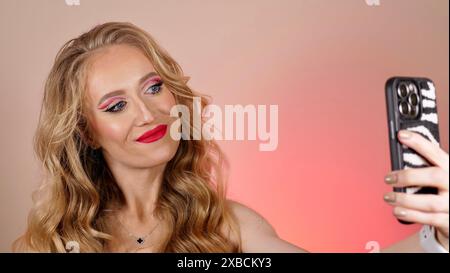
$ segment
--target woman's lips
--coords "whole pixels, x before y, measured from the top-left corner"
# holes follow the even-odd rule
[[[163,125],[159,125],[153,129],[146,132],[137,139],[135,140],[142,143],[150,143],[156,141],[160,139],[165,135],[167,130],[167,125],[165,124],[161,124]]]

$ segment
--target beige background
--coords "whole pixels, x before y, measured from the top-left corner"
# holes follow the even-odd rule
[[[436,81],[442,145],[448,152],[448,0],[381,0],[380,7],[368,7],[363,0],[287,0],[207,1],[81,0],[81,6],[67,6],[63,0],[0,0],[0,81],[1,85],[0,226],[0,251],[9,251],[10,243],[24,230],[26,216],[31,206],[31,193],[39,184],[39,167],[33,156],[32,141],[39,111],[43,84],[56,53],[63,43],[99,23],[110,21],[130,21],[147,30],[170,52],[192,78],[191,86],[213,96],[215,104],[280,104],[280,144],[278,153],[260,154],[255,143],[221,143],[232,162],[231,196],[255,208],[269,219],[283,238],[313,251],[364,251],[364,242],[378,239],[383,245],[397,240],[414,231],[415,227],[399,227],[381,201],[383,187],[381,178],[389,167],[383,89],[384,80],[391,75],[427,76]],[[367,197],[355,210],[355,203],[337,202],[333,197],[350,189]],[[297,208],[309,208],[311,193],[329,188],[322,199],[331,201],[311,210]],[[295,179],[310,181],[316,177],[312,170],[319,171],[327,185],[319,184],[298,186]],[[368,106],[359,104],[365,95],[372,103],[372,110],[367,112]],[[371,189],[360,181],[381,185]],[[358,194],[349,194],[347,200],[358,198]],[[287,125],[293,119],[302,126]],[[338,177],[341,184],[329,185]],[[281,176],[284,184],[281,188],[277,183]],[[318,108],[319,103],[326,103],[326,107]],[[325,171],[320,166],[331,166]],[[291,216],[299,211],[303,214]],[[351,228],[358,228],[359,234]],[[335,155],[341,156],[337,162]]]

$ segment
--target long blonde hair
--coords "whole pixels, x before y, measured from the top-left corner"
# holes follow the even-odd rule
[[[35,204],[28,218],[28,225],[25,234],[16,240],[13,245],[14,251],[66,252],[65,246],[68,241],[77,241],[81,252],[104,252],[105,245],[112,237],[108,234],[103,209],[114,203],[123,204],[124,198],[113,177],[102,155],[90,145],[93,136],[83,108],[86,84],[86,72],[89,65],[89,58],[97,50],[109,45],[126,44],[139,48],[151,62],[165,84],[174,95],[177,103],[187,105],[192,117],[193,109],[192,97],[201,97],[202,108],[208,104],[207,97],[193,91],[187,86],[188,77],[184,76],[181,67],[166,51],[159,46],[150,34],[130,23],[110,22],[97,26],[76,38],[69,41],[60,49],[45,84],[44,96],[37,129],[34,139],[34,148],[45,172],[43,183],[33,196]],[[176,154],[167,164],[155,211],[169,222],[168,235],[158,251],[165,252],[241,252],[241,247],[238,224],[226,200],[226,191],[224,171],[229,164],[216,142],[204,140],[181,140]],[[231,233],[238,240],[230,240]],[[194,129],[191,121],[191,139]],[[224,234],[223,230],[227,230],[229,234]]]

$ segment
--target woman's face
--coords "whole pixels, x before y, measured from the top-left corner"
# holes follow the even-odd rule
[[[101,146],[104,156],[108,163],[118,164],[139,168],[155,166],[167,162],[175,155],[179,142],[169,137],[170,125],[177,119],[170,116],[170,110],[176,103],[174,96],[162,82],[151,63],[139,49],[126,45],[115,45],[101,49],[91,57],[91,65],[88,70],[87,87],[87,117],[91,126],[93,136],[97,144]],[[157,127],[159,125],[167,125],[167,129],[156,133],[149,139],[137,141],[139,137],[148,131]]]

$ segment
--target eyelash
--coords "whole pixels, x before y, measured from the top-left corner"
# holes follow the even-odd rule
[[[123,107],[126,105],[126,101],[119,101],[119,102],[109,107],[104,111],[114,113],[122,111]],[[162,86],[163,82],[161,81],[151,86],[147,89],[146,88],[146,92],[143,93],[147,93],[147,90],[148,90],[152,89],[154,91],[149,92],[153,95],[155,95],[161,92],[162,90]],[[120,105],[125,105],[117,110],[112,110],[115,109],[115,108]],[[157,87],[158,87],[157,91],[152,88]]]

